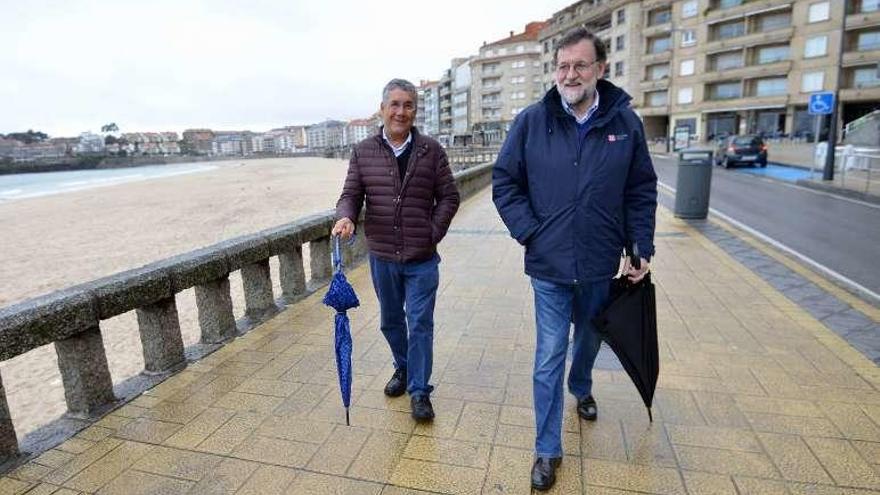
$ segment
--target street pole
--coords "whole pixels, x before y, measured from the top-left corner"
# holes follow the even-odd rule
[[[839,91],[841,84],[843,55],[846,33],[846,19],[847,13],[846,2],[842,2],[843,7],[837,67],[837,76],[835,81],[834,98],[834,105],[830,116],[828,140],[828,145],[826,149],[826,157],[823,175],[823,180],[831,182],[834,178],[834,166],[837,135],[837,131],[839,116],[839,110],[842,106],[839,97]]]
[[[821,126],[822,116],[817,114],[815,117],[815,123],[814,146],[814,156],[811,165],[810,170],[811,172],[810,177],[811,181],[813,179],[817,161],[816,156],[816,149],[818,148],[819,140],[819,135],[821,130]],[[827,148],[826,151],[827,154]]]

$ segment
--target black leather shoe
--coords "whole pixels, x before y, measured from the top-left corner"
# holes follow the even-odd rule
[[[598,411],[596,401],[591,394],[578,402],[577,411],[578,415],[585,420],[594,421],[597,419]]]
[[[435,416],[432,405],[428,396],[426,395],[419,395],[411,398],[411,414],[414,419],[419,422],[427,422],[432,421]]]
[[[394,373],[387,383],[384,389],[384,394],[391,397],[397,397],[402,395],[405,393],[407,384],[407,377],[406,370],[401,368],[397,368]]]
[[[535,489],[541,491],[549,490],[554,484],[556,480],[556,470],[561,462],[561,458],[553,458],[537,457],[531,471],[531,486]]]

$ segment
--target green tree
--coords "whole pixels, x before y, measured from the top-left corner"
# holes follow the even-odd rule
[[[110,133],[119,132],[119,128],[115,122],[110,123],[102,126],[101,128],[101,132],[104,133]]]

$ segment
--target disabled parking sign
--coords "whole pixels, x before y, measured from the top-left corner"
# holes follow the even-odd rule
[[[817,92],[810,95],[808,107],[808,113],[811,115],[824,115],[831,114],[834,106],[834,92]]]

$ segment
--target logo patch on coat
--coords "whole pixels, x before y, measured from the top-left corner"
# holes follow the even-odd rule
[[[611,143],[625,140],[629,137],[628,136],[627,134],[610,134],[608,135],[607,136],[607,141]]]

